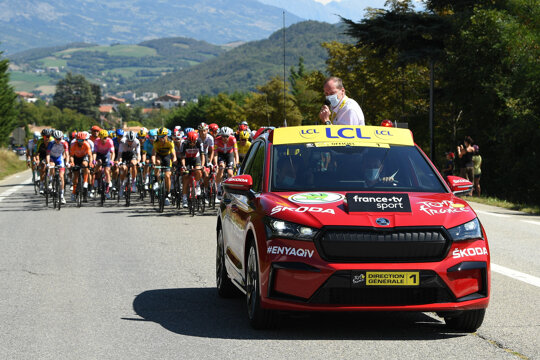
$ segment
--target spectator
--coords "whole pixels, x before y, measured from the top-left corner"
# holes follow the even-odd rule
[[[443,174],[445,177],[453,175],[454,167],[454,158],[455,156],[453,152],[447,152],[445,153],[446,157],[446,161],[445,166],[443,169]]]
[[[474,169],[474,192],[475,190],[477,196],[481,195],[480,181],[481,175],[481,168],[482,160],[481,156],[479,152],[479,148],[478,144],[473,146],[474,150],[474,153],[472,158]]]
[[[464,177],[472,183],[474,183],[474,166],[473,162],[472,157],[474,153],[473,142],[472,138],[470,136],[466,136],[464,140],[464,145],[458,146],[458,154],[462,161],[463,168],[465,168]],[[471,190],[468,196],[472,196],[472,188]]]
[[[365,125],[364,116],[359,104],[354,100],[346,96],[344,87],[341,79],[337,77],[328,77],[324,84],[324,92],[328,105],[323,105],[319,114],[322,124],[347,125]]]

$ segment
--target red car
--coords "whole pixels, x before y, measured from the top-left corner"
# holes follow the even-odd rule
[[[406,129],[365,126],[305,126],[269,129],[254,141],[237,175],[226,180],[217,221],[217,245],[216,266],[217,288],[220,296],[229,297],[240,291],[246,295],[249,320],[253,328],[266,328],[274,325],[282,311],[406,311],[437,312],[451,328],[473,332],[482,324],[490,293],[490,257],[486,234],[473,209],[455,194],[467,192],[473,184],[464,179],[450,176],[447,183],[419,147],[414,143],[412,133]]]

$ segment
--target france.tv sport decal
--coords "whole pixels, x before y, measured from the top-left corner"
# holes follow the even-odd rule
[[[289,200],[296,203],[303,204],[319,204],[332,203],[340,201],[344,199],[344,195],[336,193],[320,192],[307,192],[305,193],[299,193],[289,196]]]
[[[350,193],[346,195],[349,212],[411,212],[411,207],[408,194],[392,194],[370,193]]]

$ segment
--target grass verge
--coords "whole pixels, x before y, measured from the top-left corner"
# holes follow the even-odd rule
[[[1,180],[8,176],[24,170],[26,169],[26,165],[25,161],[19,159],[17,155],[11,151],[2,148],[0,151],[0,180]]]
[[[495,206],[508,209],[515,210],[527,213],[536,215],[540,215],[540,206],[536,205],[515,203],[506,200],[502,200],[494,197],[484,196],[479,197],[465,197],[464,199],[468,202],[475,202],[483,204]]]

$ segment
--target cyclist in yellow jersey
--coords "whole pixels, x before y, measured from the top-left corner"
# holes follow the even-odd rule
[[[158,140],[154,141],[153,148],[152,159],[152,163],[159,166],[159,165],[169,167],[165,171],[165,186],[167,194],[166,193],[165,205],[169,205],[169,196],[171,184],[171,170],[172,164],[177,162],[176,152],[175,151],[173,142],[168,140],[168,129],[163,127],[158,130]],[[160,174],[160,169],[156,169],[155,172],[156,178],[159,178]],[[154,184],[154,188],[157,188],[158,184]]]
[[[247,130],[242,130],[244,131],[240,131],[239,136],[238,145],[237,143],[238,148],[239,162],[241,163],[243,160],[249,149],[251,145],[251,144],[250,140],[249,142],[250,134]]]

